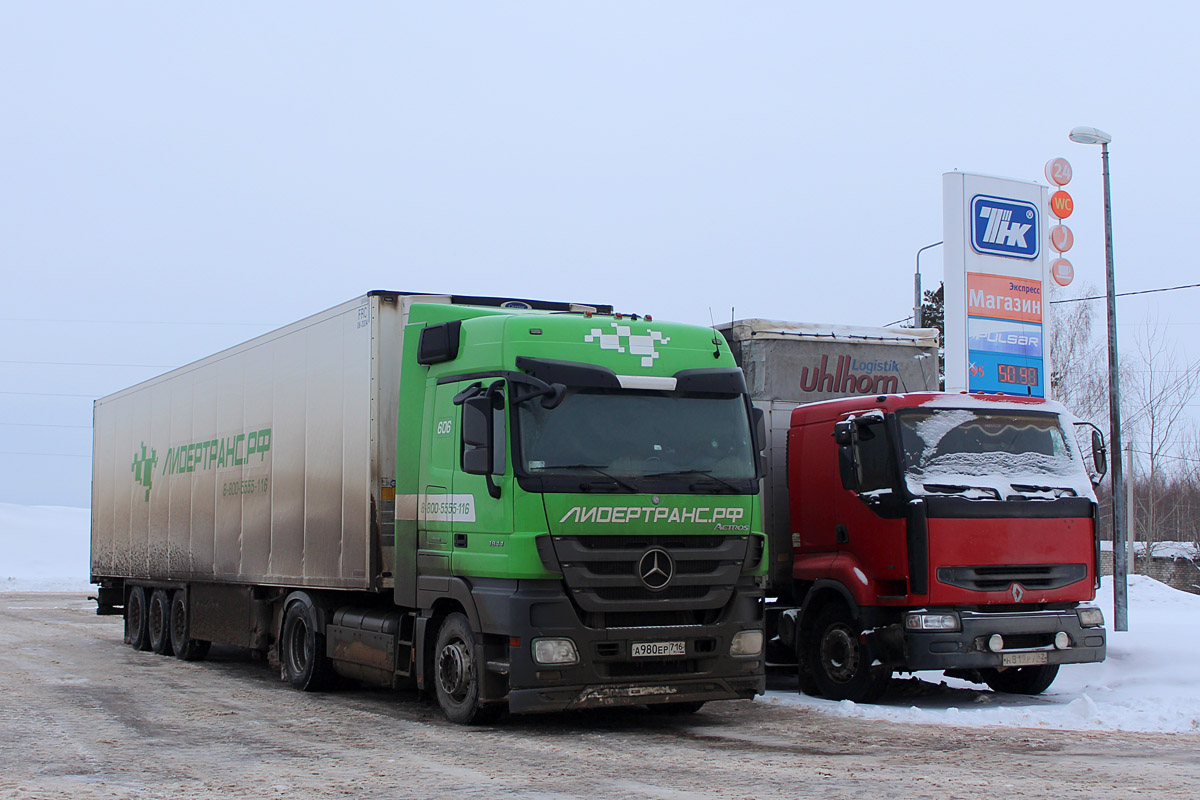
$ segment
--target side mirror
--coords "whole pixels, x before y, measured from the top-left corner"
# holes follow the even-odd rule
[[[844,489],[857,492],[859,488],[858,472],[853,453],[853,448],[849,445],[843,445],[838,448],[838,463],[841,482]]]
[[[1102,434],[1097,430],[1092,430],[1092,450],[1093,462],[1097,475],[1097,483],[1107,472],[1107,466],[1106,447]]]
[[[767,436],[764,410],[756,407],[752,407],[751,412],[751,419],[753,424],[754,446],[755,452],[761,453],[765,450],[767,443]]]
[[[556,408],[562,401],[566,392],[566,386],[561,383],[554,383],[550,385],[551,391],[541,398],[541,403],[542,407],[548,410]]]
[[[464,447],[462,455],[462,470],[470,474],[485,475],[492,473],[491,447],[492,443],[492,397],[485,395],[478,395],[466,399],[462,404],[462,438]]]
[[[833,434],[836,443],[840,446],[847,446],[853,443],[854,422],[850,420],[845,420],[840,422],[835,423]]]
[[[859,435],[858,421],[853,418],[835,423],[833,435],[838,448],[839,471],[843,488],[858,492],[862,484],[862,469],[858,459],[857,442]]]

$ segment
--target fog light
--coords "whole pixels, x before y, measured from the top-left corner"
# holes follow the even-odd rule
[[[1064,650],[1069,649],[1071,642],[1070,636],[1064,631],[1060,631],[1055,634],[1054,641],[1054,646],[1059,650]]]
[[[905,619],[905,629],[910,630],[947,631],[960,631],[960,622],[958,616],[952,613],[945,613],[915,612],[907,615]]]
[[[730,648],[730,656],[750,656],[757,655],[762,652],[764,638],[762,630],[743,630],[733,636]]]
[[[1077,616],[1082,627],[1101,627],[1104,623],[1103,615],[1100,608],[1091,606],[1077,607]]]
[[[1002,636],[998,634],[994,634],[988,638],[988,646],[991,651],[995,653],[998,653],[1002,651],[1004,647],[1004,640]]]
[[[570,665],[579,663],[578,651],[573,641],[568,638],[544,638],[533,640],[532,647],[534,661],[539,664],[548,665]]]

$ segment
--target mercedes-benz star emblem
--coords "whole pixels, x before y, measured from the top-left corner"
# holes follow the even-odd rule
[[[652,591],[658,591],[664,589],[673,577],[674,565],[670,556],[665,550],[654,548],[646,552],[641,558],[638,564],[638,575],[645,586]]]

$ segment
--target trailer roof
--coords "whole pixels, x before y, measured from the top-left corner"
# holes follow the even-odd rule
[[[846,341],[873,342],[918,347],[935,347],[938,343],[938,330],[934,328],[877,327],[841,324],[794,322],[753,318],[716,325],[717,330],[728,333],[731,338],[738,340],[757,338],[782,339],[805,339],[813,341]]]

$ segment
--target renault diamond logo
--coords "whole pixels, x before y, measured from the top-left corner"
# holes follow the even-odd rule
[[[673,576],[674,564],[669,554],[664,550],[657,548],[647,551],[641,558],[638,565],[638,575],[645,586],[652,591],[659,591],[665,588]]]
[[[1011,585],[1011,595],[1014,601],[1020,603],[1025,591],[1018,582]]]

